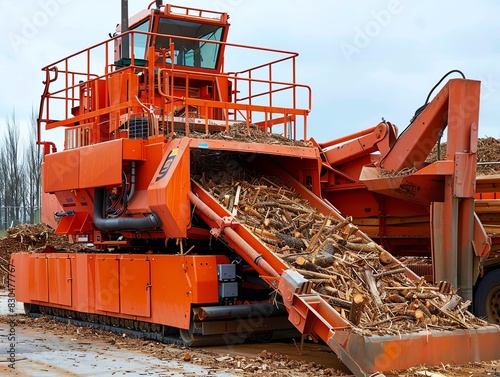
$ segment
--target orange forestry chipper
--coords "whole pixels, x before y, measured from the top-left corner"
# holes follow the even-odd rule
[[[326,280],[343,279],[340,273],[327,279],[319,270],[319,279],[307,278],[265,242],[277,235],[266,231],[268,212],[287,207],[298,215],[292,219],[282,216],[281,230],[307,216],[326,218],[318,234],[332,223],[345,227],[343,235],[330,235],[340,249],[350,242],[375,251],[384,248],[396,256],[428,256],[431,264],[410,266],[417,274],[392,257],[399,269],[382,273],[368,269],[361,278],[378,301],[381,276],[400,272],[420,289],[424,274],[430,282],[449,281],[464,299],[472,301],[477,314],[499,323],[500,271],[495,257],[496,239],[488,235],[475,211],[477,188],[494,204],[496,181],[476,181],[476,161],[480,82],[463,79],[450,79],[433,99],[428,98],[405,131],[399,136],[395,126],[384,120],[373,128],[323,144],[307,138],[307,118],[311,108],[311,88],[295,81],[297,53],[228,43],[228,14],[157,3],[130,19],[124,10],[121,30],[107,40],[44,67],[46,78],[39,112],[39,144],[44,146],[42,216],[57,232],[87,246],[82,252],[72,253],[48,248],[44,253],[13,255],[16,300],[24,302],[26,312],[70,318],[112,328],[126,328],[160,340],[175,341],[194,346],[301,335],[326,342],[357,377],[421,364],[434,365],[500,359],[500,328],[494,324],[454,328],[429,326],[400,334],[357,331],[342,303],[333,305],[315,288]],[[264,209],[244,208],[239,204],[251,190],[240,195],[241,177],[252,174],[266,177],[267,184],[254,185],[254,191],[279,191],[285,196],[293,192],[315,209],[308,215],[285,199],[262,205]],[[47,130],[64,128],[64,150],[58,152],[54,143],[41,140],[42,125]],[[445,133],[447,144],[446,154],[431,164],[424,161]],[[214,197],[222,179],[232,180],[237,194]],[[252,68],[225,70],[233,57],[254,62]],[[252,211],[263,223],[259,230],[239,220]],[[337,263],[345,263],[345,251],[336,253]],[[301,253],[307,244],[302,243],[303,249],[290,247],[289,254]],[[300,238],[306,224],[296,227],[295,237]],[[368,254],[351,265],[369,259]]]

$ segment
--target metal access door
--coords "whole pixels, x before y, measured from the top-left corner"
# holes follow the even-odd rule
[[[67,254],[63,254],[61,255],[51,255],[47,258],[48,274],[49,299],[51,303],[53,303],[68,306],[72,306],[72,281],[71,260]]]
[[[120,301],[121,313],[136,316],[147,317],[151,317],[151,279],[150,264],[149,260],[130,257],[120,259]]]

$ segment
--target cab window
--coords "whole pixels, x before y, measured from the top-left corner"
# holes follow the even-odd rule
[[[134,57],[138,59],[145,59],[146,50],[147,36],[148,35],[139,33],[134,33],[133,37],[134,39],[134,45],[133,47]],[[136,31],[147,32],[149,31],[149,20],[132,29],[132,30]]]
[[[165,18],[161,18],[158,27],[158,33],[167,36],[157,38],[155,46],[157,49],[170,47],[170,43],[174,43],[174,64],[189,67],[212,69],[216,69],[218,64],[220,45],[211,41],[220,42],[223,36],[223,26],[206,24],[188,21],[174,20]],[[198,39],[196,41],[178,38],[174,36]],[[172,63],[168,59],[166,63]]]

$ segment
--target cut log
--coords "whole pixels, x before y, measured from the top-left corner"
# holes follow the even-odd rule
[[[269,239],[272,239],[276,241],[280,241],[280,238],[275,234],[266,230],[262,229],[254,228],[253,231],[256,234],[260,235]]]
[[[379,255],[379,259],[382,265],[387,265],[393,262],[394,259],[390,253],[384,250],[382,251],[381,251]]]
[[[341,275],[334,272],[333,271],[331,272],[333,275],[305,270],[299,269],[297,269],[297,273],[298,272],[306,277],[316,278],[325,279],[330,279],[335,280],[337,279],[337,275],[341,276]]]
[[[335,225],[333,229],[334,231],[339,230],[343,228],[348,224],[352,222],[352,216],[349,216],[344,219],[344,220],[339,222],[339,223]]]
[[[339,290],[336,288],[330,286],[326,286],[324,287],[326,291],[330,294],[338,295],[339,294]]]
[[[429,310],[424,304],[420,303],[418,306],[418,310],[419,309],[423,312],[426,317],[430,319],[432,316],[431,312]]]
[[[320,228],[314,235],[311,239],[310,243],[308,247],[309,250],[312,250],[320,238],[321,235],[329,219],[326,217],[323,222]]]
[[[402,303],[406,302],[406,299],[400,295],[398,294],[392,294],[388,296],[384,299],[385,302],[390,303]]]
[[[438,287],[438,291],[441,293],[446,294],[450,294],[452,291],[452,284],[446,281],[440,281]]]
[[[322,246],[321,252],[331,254],[331,255],[335,254],[339,254],[341,253],[339,249],[337,247],[336,248],[332,242],[334,240],[328,239],[327,240],[327,241],[323,247]]]
[[[361,293],[358,293],[354,294],[353,299],[351,305],[351,309],[349,315],[349,321],[353,323],[355,326],[359,325],[364,309],[365,305],[365,298]]]
[[[431,314],[429,310],[426,306],[426,305],[422,303],[419,299],[414,299],[416,300],[412,301],[408,307],[409,309],[414,310],[419,310],[423,313],[424,317],[429,319],[431,318]]]
[[[239,203],[241,188],[241,187],[242,186],[238,185],[235,196],[231,212],[232,216],[236,216],[237,214],[238,207]]]
[[[425,278],[423,277],[421,277],[417,285],[417,291],[420,291],[422,287],[425,283]]]
[[[276,235],[283,243],[292,248],[301,249],[305,249],[306,247],[302,240],[300,238],[296,238],[285,234],[277,233]]]
[[[345,309],[350,309],[352,312],[352,306],[351,302],[335,297],[330,297],[329,299],[329,303],[334,306],[338,306]]]
[[[358,231],[358,230],[357,226],[356,226],[351,223],[347,223],[342,230],[342,233],[345,239],[347,240],[350,236]]]
[[[418,292],[412,291],[407,293],[405,297],[408,299],[433,299],[437,297],[437,294],[433,292],[435,291],[429,290],[424,291],[426,292]]]
[[[381,307],[383,304],[376,285],[376,282],[371,270],[365,270],[365,274],[366,282],[369,288],[370,292],[374,298],[376,303],[378,307]]]
[[[453,311],[458,305],[461,302],[462,298],[461,297],[457,295],[453,295],[449,301],[441,307],[442,310],[449,311]]]
[[[414,313],[414,316],[417,321],[424,321],[425,317],[424,312],[420,309],[416,309]]]
[[[469,325],[462,320],[451,313],[447,310],[442,309],[444,308],[439,307],[439,305],[434,299],[432,302],[438,311],[458,323],[462,326],[467,329],[469,328]]]
[[[334,262],[334,258],[332,254],[329,254],[324,252],[320,252],[314,256],[312,262],[313,263],[321,267],[325,268],[331,266]]]
[[[391,270],[378,273],[373,275],[373,276],[378,277],[386,276],[394,274],[403,273],[406,271],[406,268],[398,268],[400,269]]]
[[[374,242],[364,243],[359,243],[345,242],[345,247],[353,251],[364,252],[372,252],[377,250],[376,245]],[[339,242],[338,242],[336,243],[343,244]]]
[[[260,219],[264,218],[263,217],[262,215],[253,208],[250,206],[245,206],[244,208],[244,212],[252,216],[254,216]]]
[[[302,256],[299,256],[295,261],[296,264],[301,267],[309,271],[319,272],[318,271],[318,267],[313,263],[312,263]]]

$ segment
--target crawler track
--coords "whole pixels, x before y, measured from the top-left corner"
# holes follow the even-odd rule
[[[158,324],[103,315],[84,313],[51,307],[25,304],[25,313],[31,317],[47,317],[65,323],[83,327],[91,327],[114,333],[119,335],[126,334],[131,337],[154,340],[164,343],[191,347],[232,345],[247,342],[267,342],[273,340],[286,338],[290,339],[299,336],[298,332],[290,323],[290,328],[275,329],[271,331],[228,332],[223,334],[207,335],[197,334],[192,329],[201,327],[200,321],[194,321],[190,330],[180,329]],[[285,318],[279,317],[269,319],[273,322],[282,322]]]

